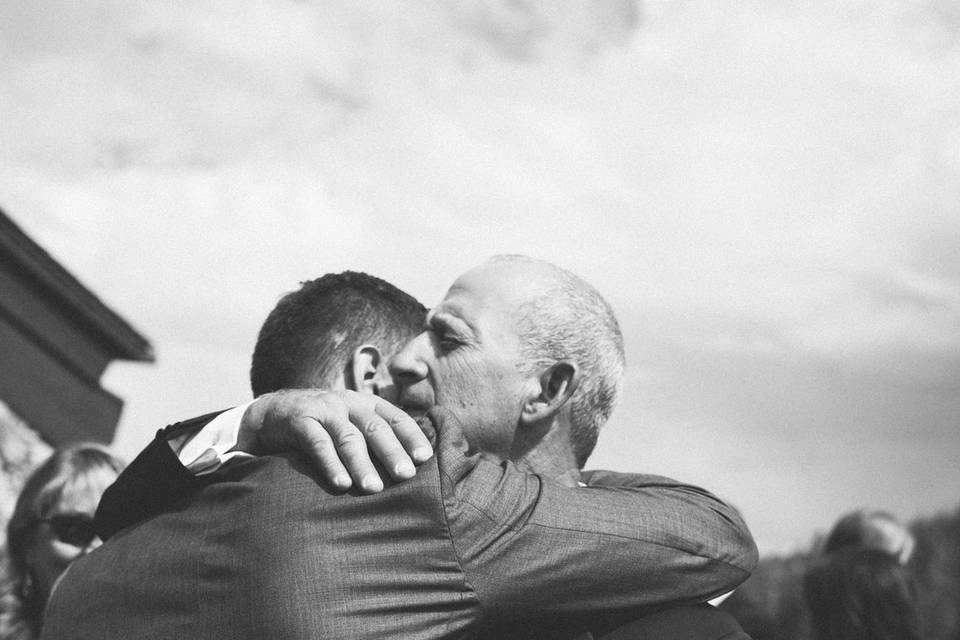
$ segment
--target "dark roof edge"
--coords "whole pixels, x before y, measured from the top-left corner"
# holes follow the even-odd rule
[[[0,209],[0,252],[5,253],[56,302],[77,315],[80,322],[96,335],[98,340],[110,346],[114,352],[114,359],[154,362],[152,345],[125,320],[107,306],[26,234]]]

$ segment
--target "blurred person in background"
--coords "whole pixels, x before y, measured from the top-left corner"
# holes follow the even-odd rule
[[[0,599],[0,640],[29,640],[39,637],[45,605],[54,585],[70,563],[101,544],[94,531],[93,518],[98,503],[105,489],[115,481],[125,465],[104,447],[88,443],[65,447],[55,452],[28,477],[7,527],[8,579]]]
[[[875,509],[862,508],[842,515],[823,539],[815,543],[810,551],[800,553],[788,558],[769,560],[747,581],[719,606],[739,620],[745,631],[758,640],[775,640],[779,638],[804,637],[811,613],[803,594],[805,573],[823,564],[828,557],[846,549],[874,549],[882,551],[895,558],[901,565],[906,566],[915,553],[915,535],[889,512]]]
[[[804,575],[804,595],[811,614],[813,636],[814,640],[919,640],[919,621],[916,605],[916,592],[912,578],[897,556],[876,548],[848,545],[816,560]]]
[[[815,559],[804,575],[803,587],[805,599],[810,611],[813,634],[817,640],[849,639],[908,640],[919,638],[919,626],[916,605],[916,588],[907,566],[916,543],[913,534],[889,512],[861,509],[841,516],[824,540],[819,558]]]
[[[847,514],[840,518],[824,541],[822,550],[823,554],[831,554],[848,547],[879,549],[895,557],[901,565],[906,565],[912,556],[915,545],[915,538],[908,528],[886,511],[861,509]]]

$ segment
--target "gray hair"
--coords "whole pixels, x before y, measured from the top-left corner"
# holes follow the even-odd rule
[[[580,381],[570,400],[571,414],[571,443],[578,467],[582,468],[596,444],[600,428],[610,416],[622,391],[625,363],[622,333],[612,309],[605,299],[590,285],[574,274],[550,263],[520,255],[502,255],[491,258],[490,262],[538,269],[542,275],[542,290],[522,303],[516,311],[521,360],[517,366],[526,376],[541,371],[560,360],[570,359],[580,368]]]

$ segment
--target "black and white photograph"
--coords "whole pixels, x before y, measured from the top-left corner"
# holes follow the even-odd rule
[[[0,16],[0,640],[162,639],[953,640],[960,638],[960,4],[951,0],[258,0],[3,1]]]

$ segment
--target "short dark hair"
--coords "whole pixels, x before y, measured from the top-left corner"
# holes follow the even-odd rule
[[[253,354],[250,376],[254,396],[286,388],[308,388],[329,386],[346,368],[355,349],[366,343],[374,344],[389,356],[410,338],[423,330],[426,309],[419,301],[384,280],[362,272],[344,271],[301,283],[300,289],[283,296],[268,316],[260,330]]]

